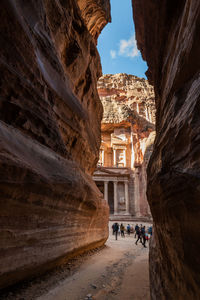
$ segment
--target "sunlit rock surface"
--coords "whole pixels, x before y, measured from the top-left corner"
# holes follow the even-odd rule
[[[119,123],[127,120],[131,117],[134,117],[139,123],[139,119],[145,119],[144,122],[147,121],[154,124],[155,122],[155,103],[153,87],[144,78],[140,78],[136,76],[123,73],[117,74],[108,74],[101,77],[98,82],[98,93],[104,108],[104,112],[103,116],[102,123]]]
[[[98,160],[100,141],[100,124],[102,116],[102,105],[99,99],[96,87],[96,82],[101,73],[101,66],[94,39],[81,16],[81,12],[75,1],[2,1],[0,13],[1,18],[0,31],[1,52],[0,57],[1,74],[0,109],[0,184],[1,188],[0,199],[0,287],[6,286],[33,275],[36,275],[63,262],[70,256],[102,244],[106,241],[108,234],[107,225],[109,208],[90,177]],[[98,28],[92,27],[95,32],[109,20],[109,2],[104,0],[104,5],[108,7],[106,19],[99,20],[94,11],[91,16],[97,19]],[[101,6],[100,0],[98,6],[99,10]]]
[[[101,126],[101,131],[110,131],[122,125],[126,126],[131,124],[131,131],[133,135],[133,146],[135,151],[134,160],[135,165],[143,163],[143,159],[146,146],[145,147],[146,141],[149,135],[155,128],[154,124],[155,122],[155,103],[153,87],[149,85],[147,80],[135,76],[122,73],[112,75],[105,75],[100,78],[98,82],[98,91],[104,110]]]
[[[101,126],[102,134],[102,140],[101,149],[104,154],[103,164],[100,162],[105,168],[115,167],[119,166],[118,170],[112,170],[119,173],[124,171],[119,168],[126,167],[130,173],[129,186],[129,212],[125,212],[137,217],[151,216],[146,198],[146,168],[151,154],[155,136],[155,103],[153,87],[144,78],[140,78],[136,76],[122,73],[113,75],[108,74],[101,77],[98,82],[98,91],[104,110]]]
[[[89,31],[93,37],[95,42],[97,42],[97,39],[99,35],[104,27],[108,22],[111,22],[110,7],[110,1],[106,0],[77,0],[77,2],[79,6],[81,11],[81,15],[84,20],[87,27]]]
[[[156,129],[157,133],[154,150],[150,162],[148,170],[148,199],[154,220],[154,240],[150,254],[150,267],[151,293],[152,299],[197,299],[200,294],[200,258],[199,254],[200,244],[200,119],[200,62],[199,58],[200,48],[199,38],[200,34],[200,2],[195,0],[187,1],[148,1],[134,0],[133,4],[137,43],[149,67],[148,78],[155,88],[157,114],[156,123]]]

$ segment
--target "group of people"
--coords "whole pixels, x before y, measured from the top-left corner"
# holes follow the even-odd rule
[[[112,226],[113,235],[115,235],[115,239],[117,240],[118,235],[122,234],[121,235],[121,237],[125,237],[125,231],[130,236],[132,230],[134,232],[135,234],[135,238],[137,238],[136,242],[135,243],[137,246],[138,241],[141,242],[144,247],[146,247],[146,243],[152,235],[152,226],[151,226],[146,229],[146,227],[141,224],[140,223],[140,227],[137,223],[135,226],[134,231],[133,230],[133,226],[132,228],[129,223],[126,228],[125,230],[125,227],[122,222],[120,226],[118,223],[114,223]]]
[[[117,224],[119,223],[114,223],[112,226],[113,236],[114,234],[117,241],[118,233],[120,236],[120,233],[122,237],[125,237],[125,227],[121,222],[121,225]]]
[[[146,241],[148,242],[149,239],[152,235],[152,226],[148,227],[147,231],[146,228],[146,227],[141,224],[140,226],[137,224],[136,223],[135,230],[135,238],[137,238],[136,243],[135,241],[136,246],[139,240],[145,248],[146,246]]]

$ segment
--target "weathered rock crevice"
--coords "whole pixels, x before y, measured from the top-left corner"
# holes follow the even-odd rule
[[[92,34],[97,35],[110,18],[109,1],[90,1],[91,5],[98,6],[98,11],[104,11],[105,18],[94,11],[87,13],[87,20],[95,17],[98,29],[94,23],[90,34],[80,9],[75,1],[17,1],[2,1],[0,13],[1,17],[0,32],[1,51],[0,58],[1,73],[0,136],[0,184],[1,188],[0,203],[0,246],[1,250],[0,265],[0,288],[4,287],[42,272],[65,261],[68,257],[81,251],[95,247],[104,243],[108,235],[107,223],[108,219],[108,207],[91,178],[92,173],[97,163],[100,143],[100,124],[102,116],[102,106],[98,96],[96,85],[101,72],[100,60]]]
[[[136,28],[136,35],[138,46],[149,67],[147,74],[150,81],[154,86],[156,99],[156,136],[154,149],[148,169],[148,199],[154,221],[154,237],[150,257],[151,299],[196,299],[200,293],[199,286],[200,279],[199,270],[200,266],[199,253],[199,222],[200,200],[199,180],[200,176],[199,109],[200,91],[200,63],[199,59],[200,47],[198,36],[200,28],[200,2],[195,0],[170,2],[166,1],[147,1],[133,0],[133,11]]]

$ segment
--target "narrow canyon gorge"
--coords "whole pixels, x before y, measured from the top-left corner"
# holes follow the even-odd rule
[[[109,0],[42,0],[1,0],[0,40],[1,44],[0,59],[1,74],[0,83],[0,226],[0,289],[37,276],[64,263],[69,259],[81,253],[104,245],[108,237],[109,214],[143,217],[152,215],[154,224],[150,250],[150,291],[152,300],[191,300],[200,298],[200,259],[199,255],[200,241],[200,226],[199,222],[200,202],[200,45],[200,4],[198,0],[157,1],[132,0],[137,45],[148,66],[147,76],[149,81],[127,74],[102,75],[101,61],[96,47],[99,34],[111,19]],[[115,174],[113,170],[119,166],[123,171],[119,175],[121,182],[117,185],[114,179],[109,189],[108,176],[111,181]],[[110,190],[112,195],[112,206],[109,202]],[[116,203],[117,188],[120,202]],[[104,182],[104,195],[100,191]]]

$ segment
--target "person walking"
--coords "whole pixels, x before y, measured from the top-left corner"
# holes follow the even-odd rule
[[[130,234],[130,230],[131,228],[129,223],[127,226],[127,232],[129,236]]]
[[[125,237],[124,230],[125,232],[125,228],[123,224],[121,223],[120,227],[121,237]]]
[[[118,230],[118,234],[120,237],[121,233],[120,226],[117,227],[119,227]],[[119,225],[119,224],[118,223],[118,225]]]
[[[112,231],[113,233],[112,234],[114,235],[114,231],[115,225],[113,222],[112,227]]]
[[[135,230],[135,239],[137,235],[137,232],[139,229],[138,223],[137,225],[136,223]]]
[[[137,246],[138,241],[140,240],[141,243],[141,229],[138,227],[136,234],[137,234],[137,239],[135,243]]]
[[[143,226],[141,230],[141,235],[143,242],[144,243],[142,243],[145,248],[146,248],[146,244],[145,246],[146,242],[146,233],[145,226]]]
[[[148,243],[149,240],[149,236],[147,232],[145,234],[145,238]]]
[[[148,233],[150,236],[151,238],[152,234],[152,227],[151,225],[148,229]]]
[[[115,238],[117,241],[118,232],[119,228],[119,224],[117,223],[114,224],[114,230]]]

